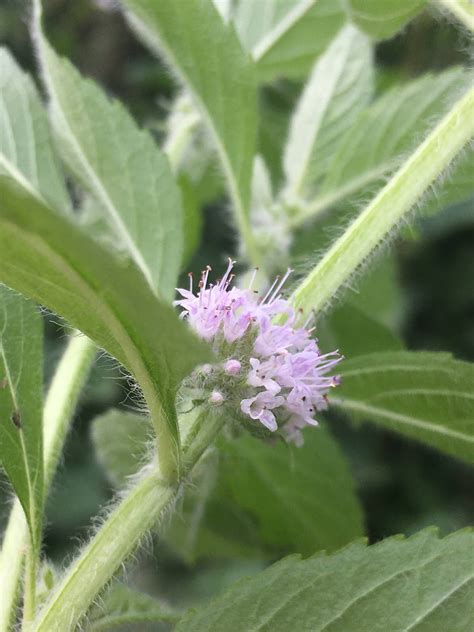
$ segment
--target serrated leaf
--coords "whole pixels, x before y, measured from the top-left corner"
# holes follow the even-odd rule
[[[339,140],[351,126],[357,115],[371,100],[373,89],[372,51],[367,37],[351,26],[346,26],[341,31],[315,65],[292,116],[289,133],[284,155],[284,165],[287,195],[291,198],[296,198],[303,193],[310,175],[313,185],[325,172]]]
[[[245,510],[254,519],[263,547],[270,551],[289,552],[298,552],[309,555],[320,549],[334,550],[363,534],[361,510],[355,495],[350,474],[342,453],[328,431],[322,427],[304,432],[305,444],[301,449],[281,444],[271,446],[251,437],[246,437],[223,445],[220,472],[220,483],[236,504]]]
[[[92,420],[92,439],[98,459],[112,484],[118,487],[123,487],[129,477],[137,473],[149,450],[149,445],[152,429],[149,419],[143,415],[112,409]]]
[[[83,78],[67,60],[58,56],[49,44],[41,31],[39,8],[36,12],[36,40],[45,84],[49,94],[51,119],[62,155],[70,170],[86,190],[98,200],[98,210],[105,213],[113,233],[142,272],[151,288],[162,296],[171,300],[181,264],[183,245],[183,220],[180,193],[172,175],[168,162],[147,131],[140,130],[120,103],[110,99],[91,81]]]
[[[43,403],[43,329],[41,316],[34,304],[6,287],[0,284],[0,461],[3,465],[26,516],[34,549],[39,546],[41,531],[41,519],[43,504],[43,482],[44,478],[43,457],[42,411]]]
[[[236,218],[251,257],[260,256],[253,249],[248,220],[248,209],[250,198],[250,185],[256,135],[257,115],[256,85],[254,65],[243,49],[232,26],[224,23],[213,3],[208,0],[182,0],[178,2],[155,2],[151,0],[122,0],[122,4],[132,12],[127,15],[135,30],[152,50],[164,56],[178,76],[190,91],[214,138],[235,208]]]
[[[332,556],[319,555],[306,560],[290,557],[279,562],[254,577],[240,580],[208,604],[195,611],[190,611],[177,626],[176,632],[216,632],[227,629],[233,632],[247,632],[253,630],[280,632],[295,630],[302,632],[359,632],[367,630],[390,632],[469,632],[473,626],[474,572],[470,553],[474,546],[473,530],[464,530],[442,539],[438,538],[434,530],[428,529],[406,540],[396,537],[368,547],[361,543],[354,543]]]
[[[122,584],[113,586],[106,592],[99,605],[95,606],[90,614],[88,628],[89,632],[100,632],[122,626],[134,624],[156,624],[164,622],[176,622],[179,618],[179,614],[168,606],[152,596],[134,590]]]
[[[368,420],[434,447],[446,453],[470,462],[474,462],[474,394],[472,388],[474,381],[474,365],[453,359],[449,354],[420,352],[390,352],[370,354],[347,360],[340,365],[342,384],[329,402],[364,420]]]
[[[256,61],[259,77],[266,82],[279,77],[302,77],[308,72],[314,61],[326,48],[347,19],[342,2],[338,0],[262,0],[257,11],[253,0],[240,0],[233,15],[233,19],[241,39]]]
[[[436,75],[427,75],[400,87],[396,87],[386,93],[369,108],[360,114],[355,123],[341,140],[331,162],[318,194],[319,199],[331,197],[339,201],[350,196],[365,194],[368,186],[371,191],[383,177],[394,171],[399,166],[406,155],[414,150],[419,143],[449,109],[459,96],[459,92],[467,85],[466,78],[461,69],[452,69]]]
[[[8,175],[18,181],[35,195],[49,202],[62,211],[67,211],[71,205],[52,143],[48,119],[35,86],[31,79],[17,64],[7,49],[0,47],[0,171]]]
[[[348,10],[350,17],[355,24],[374,38],[378,40],[382,39],[386,39],[394,35],[408,22],[420,12],[422,11],[426,4],[426,0],[349,0],[348,5]]]
[[[178,434],[174,401],[177,388],[182,378],[190,372],[195,365],[209,357],[208,349],[179,320],[172,308],[155,297],[141,274],[131,262],[117,259],[79,231],[72,223],[62,218],[4,177],[0,177],[0,280],[64,317],[69,323],[85,333],[131,371],[141,387],[150,410],[162,449],[166,451],[170,439],[177,441]]]

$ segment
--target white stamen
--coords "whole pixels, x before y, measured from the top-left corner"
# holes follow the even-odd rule
[[[292,269],[288,268],[287,272],[285,274],[276,288],[273,293],[269,301],[269,303],[273,302],[277,296],[278,292],[279,292],[290,275],[293,271]]]

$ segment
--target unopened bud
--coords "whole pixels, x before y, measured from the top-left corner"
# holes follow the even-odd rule
[[[224,399],[223,394],[218,391],[214,390],[216,391],[213,391],[209,399],[209,402],[214,405],[217,406],[221,405],[223,403]]]
[[[224,368],[225,372],[229,375],[236,375],[240,372],[241,368],[241,363],[237,360],[233,359],[229,359],[224,365]]]

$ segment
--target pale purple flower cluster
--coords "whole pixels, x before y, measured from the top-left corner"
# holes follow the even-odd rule
[[[190,290],[178,289],[182,299],[175,303],[183,308],[181,317],[187,319],[190,325],[201,338],[213,342],[227,354],[223,364],[225,374],[241,381],[244,385],[240,405],[241,413],[258,422],[273,432],[280,430],[288,441],[301,445],[303,440],[301,429],[308,425],[314,426],[318,424],[315,418],[316,412],[326,408],[328,390],[339,383],[339,377],[327,375],[343,359],[336,351],[321,355],[316,339],[311,338],[312,329],[296,326],[297,315],[287,300],[281,297],[280,292],[291,271],[276,280],[262,299],[253,288],[255,272],[247,289],[231,287],[233,262],[229,261],[228,268],[222,279],[216,285],[208,284],[209,266],[202,274],[197,295],[193,293],[192,276],[190,276]],[[247,340],[251,345],[246,358],[232,356],[233,346],[237,352],[238,342]],[[276,317],[280,317],[281,324],[275,322]],[[214,391],[213,397],[218,399]]]

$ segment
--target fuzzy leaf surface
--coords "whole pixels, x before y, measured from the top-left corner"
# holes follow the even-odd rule
[[[172,308],[155,297],[143,277],[131,261],[117,259],[85,235],[70,222],[62,218],[5,177],[0,177],[0,280],[62,316],[107,351],[129,370],[141,386],[158,433],[163,433],[163,443],[169,432],[176,442],[178,436],[174,399],[179,382],[197,364],[209,358],[207,347],[196,338],[179,319]]]
[[[319,180],[325,171],[338,142],[354,121],[358,114],[371,100],[373,89],[373,72],[371,47],[367,37],[352,26],[345,26],[325,52],[317,61],[305,86],[290,123],[290,130],[284,154],[284,167],[286,178],[286,186],[293,195],[301,194],[305,187],[309,172],[313,181]]]
[[[469,462],[474,462],[474,365],[453,359],[449,354],[401,351],[369,354],[345,361],[340,367],[342,382],[330,402],[354,415],[360,420],[369,420],[384,427],[427,444],[441,451]]]
[[[2,47],[0,51],[0,172],[8,175],[18,181],[35,195],[49,202],[62,211],[69,209],[70,202],[62,176],[58,160],[53,147],[48,119],[33,81],[19,66],[7,49]]]
[[[233,632],[247,632],[254,629],[263,632],[285,632],[296,629],[302,632],[358,632],[365,630],[392,632],[469,632],[474,622],[472,604],[474,597],[474,575],[472,552],[474,545],[473,530],[460,531],[443,539],[438,538],[435,530],[427,529],[407,539],[393,537],[367,548],[362,542],[353,544],[330,556],[320,555],[304,560],[295,556],[286,558],[253,577],[241,579],[207,605],[188,613],[177,626],[177,632],[216,632],[227,629]]]
[[[315,203],[333,198],[334,203],[372,191],[383,182],[382,178],[393,172],[402,162],[404,157],[414,150],[421,141],[449,109],[467,85],[465,73],[459,69],[451,69],[436,75],[427,75],[402,86],[391,89],[358,116],[354,124],[340,141],[327,170],[327,174],[321,183]]]
[[[166,158],[147,131],[140,130],[123,106],[117,101],[109,99],[95,83],[82,77],[67,60],[57,55],[44,36],[37,17],[36,28],[39,54],[44,80],[50,99],[51,119],[62,155],[70,170],[81,184],[98,202],[97,209],[104,213],[119,248],[123,249],[138,266],[152,289],[162,297],[171,299],[181,265],[183,246],[183,218],[180,193]]]
[[[212,2],[208,0],[182,0],[178,2],[155,2],[151,0],[121,0],[124,7],[130,11],[128,17],[135,30],[152,51],[164,56],[178,77],[190,91],[214,139],[228,184],[237,220],[245,241],[251,241],[247,219],[250,196],[250,184],[256,137],[257,117],[257,102],[255,68],[250,57],[243,49],[232,25],[226,24]]]
[[[41,316],[35,304],[1,284],[0,286],[0,462],[4,467],[14,490],[25,512],[34,548],[38,546],[41,530],[41,517],[43,506],[43,482],[44,478],[42,414],[43,402],[43,328]]]

